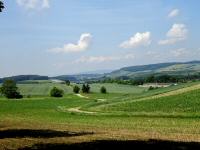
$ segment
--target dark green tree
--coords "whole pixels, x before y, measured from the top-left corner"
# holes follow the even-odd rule
[[[155,78],[154,75],[150,75],[152,76],[148,76],[146,79],[146,82],[149,83],[154,83],[155,82]]]
[[[84,83],[82,86],[82,92],[85,93],[86,93],[86,85]]]
[[[156,89],[152,86],[151,86],[147,89],[149,90],[153,90]]]
[[[107,92],[107,90],[103,85],[100,90],[101,93],[106,94]]]
[[[75,85],[73,89],[73,92],[77,94],[78,94],[80,90],[79,86]]]
[[[14,98],[19,99],[24,97],[18,92],[18,88],[15,81],[10,79],[6,80],[3,82],[1,89],[0,87],[0,93],[4,96],[10,99],[16,99]]]
[[[70,85],[70,81],[68,80],[65,81],[65,82],[68,87]]]
[[[0,1],[0,11],[1,13],[4,8],[4,5],[2,1]]]
[[[64,93],[65,92],[61,89],[56,88],[58,87],[53,87],[53,88],[50,92],[50,96],[53,97],[63,97]]]
[[[82,88],[82,92],[85,93],[89,93],[90,92],[90,88],[89,84],[83,84]]]

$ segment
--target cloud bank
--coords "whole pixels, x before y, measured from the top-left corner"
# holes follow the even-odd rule
[[[181,49],[172,50],[170,53],[175,57],[181,57],[187,55],[188,53],[185,48],[179,48]]]
[[[126,60],[134,59],[135,57],[135,55],[131,53],[126,54],[121,56],[84,56],[74,61],[74,63],[100,63],[113,61]]]
[[[81,52],[87,50],[91,43],[92,37],[93,36],[89,33],[83,33],[80,37],[80,38],[76,44],[70,43],[66,44],[62,47],[54,48],[49,50],[49,51],[57,53],[64,53],[77,52]]]

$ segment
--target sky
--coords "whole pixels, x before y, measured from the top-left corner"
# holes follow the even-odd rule
[[[196,0],[185,1],[181,0],[99,0],[4,0],[5,9],[0,14],[0,77],[24,74],[35,74],[53,76],[71,74],[90,71],[101,70],[113,70],[128,66],[148,64],[164,62],[191,61],[200,59],[200,45],[199,41],[200,29],[200,18],[199,11],[200,1]]]

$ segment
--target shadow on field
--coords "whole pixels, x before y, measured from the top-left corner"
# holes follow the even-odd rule
[[[63,150],[67,149],[68,150],[75,149],[82,150],[80,149],[91,150],[103,150],[110,149],[108,150],[115,149],[113,150],[117,149],[126,150],[124,149],[133,150],[139,150],[143,149],[148,150],[193,150],[200,149],[200,143],[194,143],[196,142],[190,143],[182,142],[162,141],[157,140],[141,141],[116,141],[112,140],[108,141],[104,140],[100,140],[100,141],[87,142],[83,143],[67,144],[52,144],[54,143],[48,144],[38,144],[34,145],[31,147],[26,147],[19,150],[23,150],[48,150]]]
[[[81,136],[90,134],[94,134],[93,133],[85,132],[74,132],[62,131],[46,130],[40,130],[24,129],[11,129],[7,130],[3,130],[1,131],[0,129],[0,139],[9,138],[23,138],[27,137],[32,138],[49,138],[60,137],[64,137]]]

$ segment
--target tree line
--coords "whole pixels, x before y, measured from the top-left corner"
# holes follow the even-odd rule
[[[130,79],[130,78],[125,76],[125,77],[111,78],[106,78],[102,80],[94,81],[92,82],[105,83],[116,83],[120,84],[137,85],[142,85],[146,83],[184,83],[188,81],[196,80],[200,80],[200,74],[189,75],[189,74],[187,75],[150,75],[146,77],[134,78],[136,79]]]
[[[21,81],[32,80],[47,80],[50,78],[47,76],[33,75],[17,75],[19,76],[14,76],[10,77],[0,78],[0,83],[3,83],[3,81],[11,79],[17,82]]]
[[[4,5],[2,1],[0,1],[0,11],[1,13],[4,8]]]

